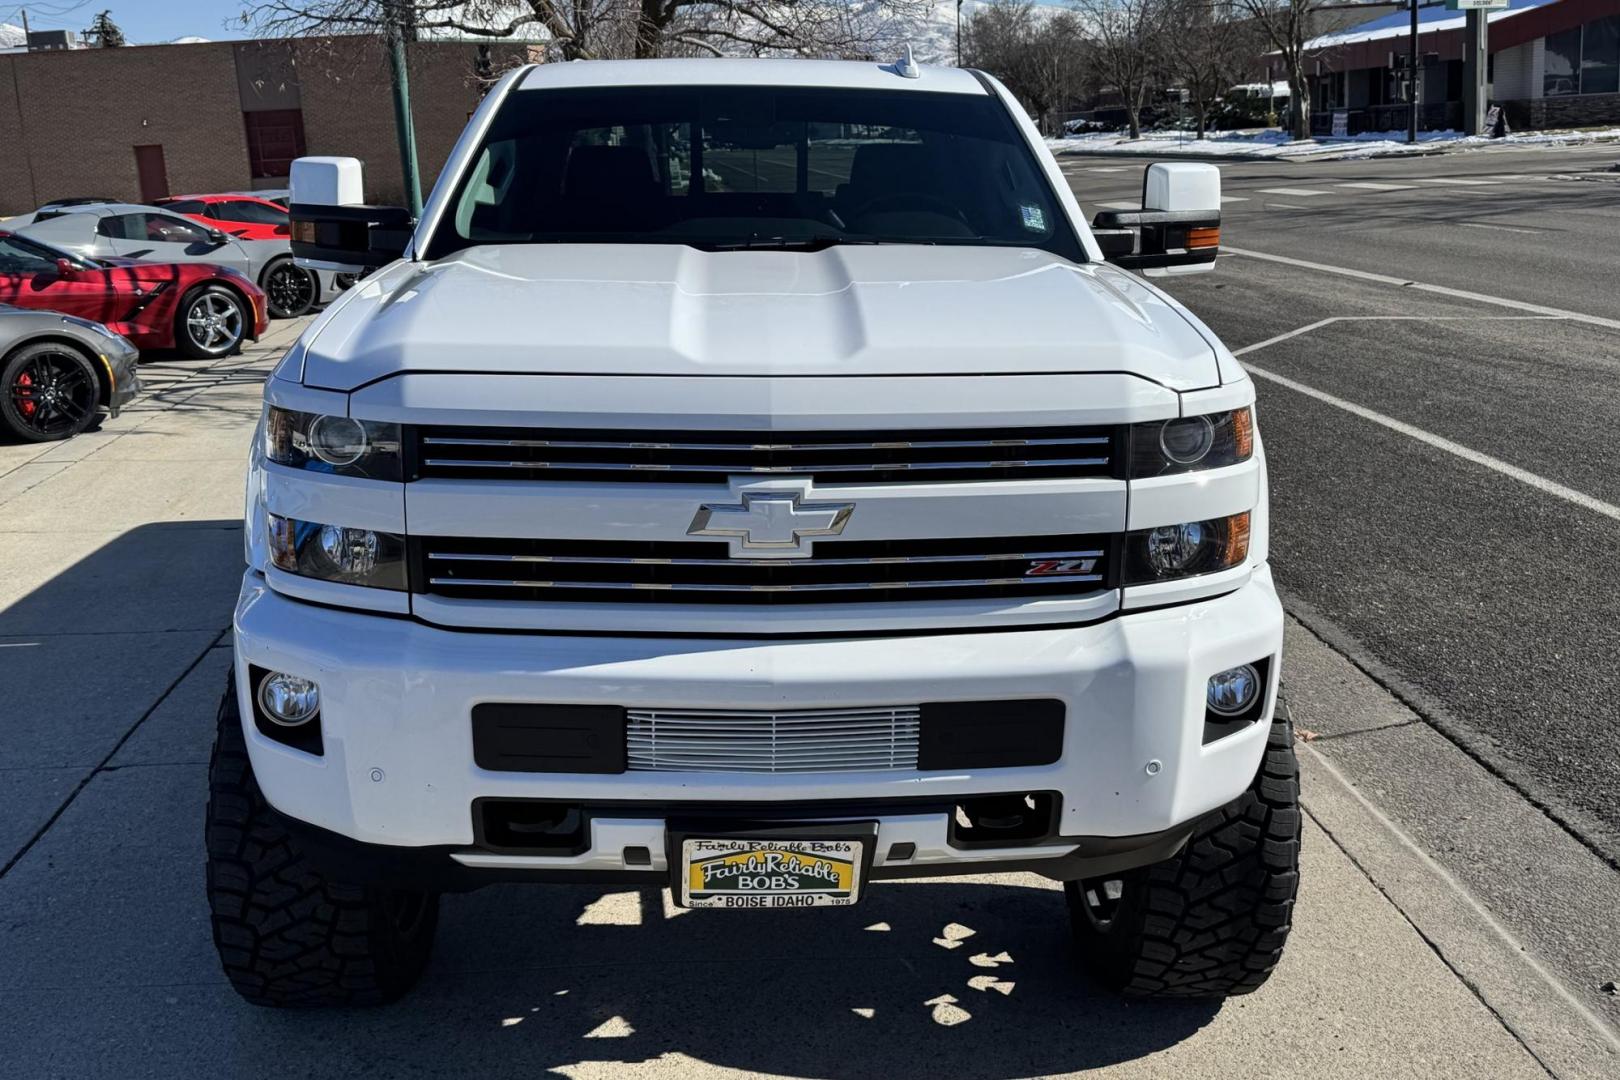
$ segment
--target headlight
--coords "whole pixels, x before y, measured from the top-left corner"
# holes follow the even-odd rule
[[[1248,407],[1230,412],[1192,416],[1132,425],[1130,436],[1130,476],[1134,479],[1233,465],[1248,460],[1253,454],[1254,434],[1252,412]]]
[[[400,535],[342,526],[303,521],[267,514],[267,535],[270,560],[275,567],[289,573],[338,583],[404,591],[408,587],[406,570],[404,537]]]
[[[1246,512],[1230,517],[1160,527],[1126,533],[1124,585],[1142,584],[1217,572],[1241,565],[1248,557],[1250,534],[1250,514]]]
[[[341,475],[393,481],[402,481],[401,430],[397,424],[358,420],[347,417],[298,412],[270,406],[265,427],[265,456],[270,461],[290,467]]]

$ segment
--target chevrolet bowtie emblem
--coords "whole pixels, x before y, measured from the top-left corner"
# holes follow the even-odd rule
[[[697,511],[687,531],[688,535],[723,538],[729,542],[731,557],[802,558],[812,555],[810,538],[841,534],[854,508],[854,503],[824,504],[803,502],[803,491],[768,490],[741,493],[739,505],[704,504]]]

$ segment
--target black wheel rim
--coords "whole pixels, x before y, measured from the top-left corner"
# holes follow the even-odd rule
[[[290,262],[274,268],[265,283],[271,313],[277,317],[288,317],[303,313],[313,304],[315,284],[313,276],[310,272]]]
[[[63,352],[53,351],[36,354],[28,359],[12,377],[8,390],[14,414],[29,431],[42,436],[55,437],[73,433],[87,423],[96,406],[97,394],[94,378],[79,357]]]
[[[1091,927],[1099,933],[1106,933],[1111,930],[1124,900],[1126,881],[1121,878],[1092,878],[1076,882],[1074,901]]]
[[[422,893],[397,890],[389,893],[386,897],[384,903],[389,921],[400,938],[409,938],[414,936],[420,931],[428,909],[427,896]]]

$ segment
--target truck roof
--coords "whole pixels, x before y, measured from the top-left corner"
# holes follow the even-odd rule
[[[917,77],[901,76],[895,62],[806,60],[795,58],[684,58],[640,60],[588,60],[534,65],[515,89],[532,90],[616,86],[673,86],[684,85],[769,86],[893,90],[980,95],[988,93],[973,72],[955,67],[916,65]]]

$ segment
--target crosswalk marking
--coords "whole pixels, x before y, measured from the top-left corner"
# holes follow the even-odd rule
[[[1298,197],[1328,196],[1331,192],[1319,189],[1297,188],[1274,188],[1272,189],[1260,189],[1259,194],[1271,194]]]
[[[1348,182],[1336,184],[1336,187],[1380,191],[1412,190],[1412,185],[1406,184],[1371,182]]]

